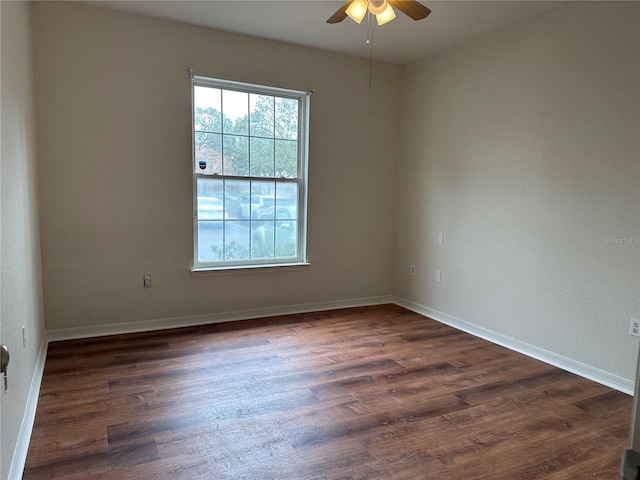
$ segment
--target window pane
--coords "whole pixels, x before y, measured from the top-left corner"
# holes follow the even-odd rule
[[[224,160],[223,171],[224,175],[228,175],[247,176],[249,173],[249,154],[248,145],[249,147],[248,137],[232,135],[224,135]]]
[[[285,257],[295,257],[297,254],[296,250],[297,240],[297,221],[278,221],[274,224],[276,225],[275,238],[275,256],[280,258]]]
[[[204,133],[196,132],[194,137],[195,149],[195,164],[194,168],[196,173],[210,174],[222,172],[222,140],[221,135],[217,134]]]
[[[199,179],[197,187],[198,195],[196,198],[196,213],[198,222],[201,229],[209,229],[213,228],[218,229],[222,228],[222,222],[224,219],[224,208],[222,191],[223,185],[221,180]]]
[[[258,222],[254,221],[251,226],[252,232],[252,252],[251,257],[255,259],[274,258],[274,222],[262,221]]]
[[[273,218],[272,213],[275,200],[275,182],[271,181],[251,181],[251,218],[254,219]]]
[[[225,223],[225,237],[224,260],[228,261],[248,259],[250,250],[249,245],[249,241],[250,221],[229,221]]]
[[[219,261],[223,261],[223,251],[222,247],[223,243],[222,228],[209,228],[212,226],[207,222],[197,222],[198,228],[198,261],[204,262]]]
[[[298,157],[298,145],[296,141],[286,140],[276,140],[275,143],[276,171],[276,177],[293,178],[297,177]]]
[[[194,129],[197,131],[204,131],[220,133],[222,131],[221,114],[221,89],[198,86],[194,86]]]
[[[256,138],[252,137],[250,141],[250,176],[274,177],[275,172],[274,167],[274,139]]]
[[[223,129],[224,133],[228,133],[242,135],[248,135],[248,114],[249,102],[248,94],[244,92],[239,92],[227,90],[223,90],[222,97],[222,110],[224,117],[224,122]]]
[[[275,110],[274,103],[274,97],[265,95],[250,94],[251,107],[250,116],[250,134],[254,136],[274,138],[274,114]]]
[[[225,200],[226,218],[230,220],[236,220],[246,218],[248,218],[248,201],[250,193],[250,182],[245,180],[225,180]]]
[[[276,98],[275,103],[275,117],[276,121],[275,130],[275,134],[276,138],[290,139],[294,140],[298,138],[298,100],[294,99]]]
[[[197,197],[214,197],[223,202],[223,197],[224,183],[222,179],[214,178],[197,178]]]
[[[278,182],[276,187],[277,189],[275,213],[275,218],[279,220],[297,220],[298,216],[298,197],[297,184],[293,183]]]

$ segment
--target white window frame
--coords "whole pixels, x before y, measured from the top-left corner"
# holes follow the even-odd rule
[[[191,122],[191,137],[192,145],[191,168],[193,176],[193,223],[194,245],[194,262],[191,270],[195,273],[201,272],[276,267],[304,266],[309,264],[307,260],[307,195],[308,173],[309,125],[309,109],[311,92],[307,92],[240,82],[214,78],[191,75],[191,105],[192,109]],[[298,176],[294,179],[279,177],[235,176],[219,174],[205,174],[198,172],[195,166],[196,153],[195,138],[195,115],[194,90],[195,86],[210,87],[218,89],[265,95],[298,100]],[[293,257],[218,261],[199,261],[198,249],[199,245],[198,238],[199,233],[197,212],[198,194],[197,184],[199,178],[286,182],[296,183],[298,194],[297,202],[298,208],[296,248],[297,255]]]

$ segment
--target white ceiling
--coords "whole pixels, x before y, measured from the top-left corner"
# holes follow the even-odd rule
[[[82,3],[149,16],[163,18],[216,29],[286,42],[369,59],[370,52],[365,43],[367,35],[366,19],[359,25],[348,18],[337,24],[327,24],[325,20],[345,2],[330,0],[257,0],[159,1],[87,1]],[[397,11],[397,19],[381,27],[373,26],[373,59],[398,64],[405,64],[428,56],[479,36],[499,30],[562,5],[566,1],[485,1],[481,0],[463,1],[421,1],[432,10],[431,16],[416,22]]]

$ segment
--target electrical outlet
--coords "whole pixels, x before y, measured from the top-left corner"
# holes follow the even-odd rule
[[[22,328],[22,341],[23,349],[26,348],[26,325],[23,325]]]
[[[411,276],[415,276],[416,270],[416,269],[415,265],[411,265],[410,268],[410,274]]]
[[[633,336],[640,337],[640,319],[637,319],[631,318],[629,335]]]
[[[436,270],[436,273],[435,278],[436,282],[440,283],[441,281],[441,276],[442,272],[440,270]]]
[[[143,278],[143,284],[145,289],[151,288],[152,286],[152,279],[150,274],[145,274]]]
[[[437,244],[439,245],[443,245],[444,243],[444,233],[438,233],[437,240]]]

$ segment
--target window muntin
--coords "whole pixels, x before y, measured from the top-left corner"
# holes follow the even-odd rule
[[[192,82],[194,183],[194,268],[198,269],[297,264],[306,262],[306,190],[308,95],[304,92],[286,90],[193,76]]]

